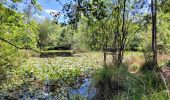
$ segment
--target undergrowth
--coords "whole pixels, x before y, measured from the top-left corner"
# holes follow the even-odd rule
[[[144,73],[140,73],[140,72],[133,74],[128,72],[126,64],[119,67],[112,65],[106,65],[108,66],[104,66],[103,68],[96,72],[93,79],[95,87],[97,88],[97,94],[94,99],[97,100],[168,100],[168,93],[165,91],[167,90],[165,85],[161,78],[160,78],[159,74],[153,71],[147,71]]]

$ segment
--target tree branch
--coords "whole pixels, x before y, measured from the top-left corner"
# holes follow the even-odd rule
[[[0,40],[16,48],[16,49],[20,49],[31,50],[38,53],[40,53],[42,52],[31,48],[28,48],[20,47],[12,43],[5,39],[1,37],[0,36]]]

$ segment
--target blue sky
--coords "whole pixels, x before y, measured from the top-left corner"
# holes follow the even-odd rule
[[[72,0],[58,0],[60,1],[54,0],[37,0],[37,3],[41,5],[42,9],[43,10],[39,13],[41,14],[36,13],[34,14],[34,18],[38,19],[37,20],[37,21],[41,21],[46,18],[52,19],[53,18],[51,14],[50,16],[50,12],[56,12],[54,13],[61,12],[62,12],[63,4],[69,3],[70,1],[74,1]],[[64,19],[64,17],[62,13],[61,14],[58,21],[61,22],[68,21],[68,19]],[[22,3],[21,4],[18,11],[19,11],[23,12],[21,11],[27,6],[23,6],[26,4]],[[144,0],[149,4],[150,4],[150,0]],[[143,11],[144,12],[148,11],[146,9],[142,9]],[[22,0],[28,2],[29,5],[30,1],[28,0],[28,1],[26,0]],[[7,0],[9,4],[10,2],[11,4],[10,0]]]
[[[41,4],[42,10],[40,13],[34,13],[33,17],[37,19],[38,21],[42,21],[40,20],[47,18],[51,19],[53,18],[51,14],[50,16],[50,12],[61,12],[61,11],[63,7],[62,3],[63,4],[65,4],[70,2],[71,1],[73,0],[60,0],[60,2],[56,0],[37,0],[37,2],[40,6]],[[26,7],[29,6],[26,4],[30,4],[30,1],[32,0],[23,0],[24,3],[17,3],[17,7],[18,7],[17,11],[22,12],[23,12]],[[60,19],[59,17],[59,22],[63,22],[65,20],[63,15],[61,13]],[[10,6],[10,4],[14,4],[15,3],[11,2],[11,0],[7,0],[6,3],[7,1],[7,5],[4,6],[8,7],[8,3]],[[0,1],[1,3],[2,1],[0,0]]]
[[[50,14],[51,10],[53,12],[61,12],[62,8],[63,8],[62,4],[68,3],[73,0],[60,0],[60,2],[56,0],[38,0],[38,4],[40,4],[42,6],[43,10],[42,9],[40,16],[39,14],[35,14],[35,16],[39,19],[45,19],[46,17],[52,19],[52,16]],[[63,18],[65,17],[61,15],[59,19],[59,22],[63,22],[65,19]],[[150,0],[146,0],[146,3],[147,1],[150,5]]]
[[[61,3],[55,0],[38,0],[38,4],[40,4],[42,6],[43,10],[42,9],[41,14],[35,14],[34,16],[40,19],[48,18],[52,19],[52,16],[50,14],[51,10],[53,12],[61,12],[62,8],[63,8],[62,4],[68,3],[72,0],[60,0],[61,2]],[[64,17],[61,15],[59,19],[59,22],[63,22],[64,21]]]

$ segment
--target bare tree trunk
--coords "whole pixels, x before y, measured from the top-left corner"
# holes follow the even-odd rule
[[[157,0],[151,0],[151,6],[152,20],[152,45],[153,59],[153,65],[154,69],[157,69],[158,68],[157,55],[157,28],[156,24],[157,20],[156,21],[157,17],[157,11],[156,13],[157,9],[156,8]]]

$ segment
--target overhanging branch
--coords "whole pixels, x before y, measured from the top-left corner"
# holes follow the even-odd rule
[[[16,49],[20,49],[31,50],[38,53],[40,53],[42,52],[31,48],[20,47],[12,43],[5,39],[1,37],[0,36],[0,40],[16,48]]]

